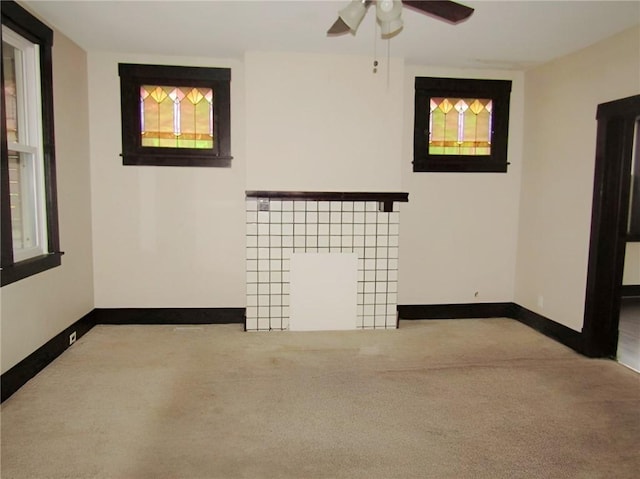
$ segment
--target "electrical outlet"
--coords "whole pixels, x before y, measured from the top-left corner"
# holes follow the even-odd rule
[[[544,297],[541,295],[539,295],[537,299],[537,304],[540,309],[544,308]]]
[[[72,345],[76,340],[76,333],[74,330],[69,336],[69,345]]]

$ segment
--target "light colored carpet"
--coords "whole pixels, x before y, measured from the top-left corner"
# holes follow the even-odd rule
[[[239,324],[190,327],[156,326],[97,326],[2,405],[2,478],[124,478],[299,478],[637,478],[640,470],[640,375],[612,361],[587,359],[515,321],[506,319],[401,322],[399,331],[243,333]]]

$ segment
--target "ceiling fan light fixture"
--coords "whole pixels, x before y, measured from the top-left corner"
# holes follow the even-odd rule
[[[396,33],[403,28],[403,20],[400,18],[389,21],[380,22],[381,30],[381,35],[387,37],[392,35]]]
[[[474,13],[474,9],[450,0],[435,0],[431,1],[417,0],[353,0],[339,12],[339,17],[327,32],[328,37],[350,32],[354,34],[363,19],[370,4],[375,1],[377,21],[381,26],[383,36],[388,38],[399,32],[403,27],[401,16],[403,6],[407,6],[419,12],[435,17],[453,24],[461,23]]]
[[[350,30],[355,32],[365,15],[366,11],[365,0],[353,0],[346,7],[339,11],[339,18],[348,26]]]
[[[401,18],[402,10],[402,2],[399,0],[378,0],[376,3],[376,16],[380,22],[387,22]]]
[[[399,0],[378,0],[376,3],[376,15],[381,27],[381,34],[384,36],[389,36],[399,31],[403,27],[403,22],[401,18],[402,10],[402,2]]]

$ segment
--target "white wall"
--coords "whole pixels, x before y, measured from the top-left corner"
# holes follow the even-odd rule
[[[244,196],[245,164],[243,64],[235,60],[207,58],[167,57],[99,52],[92,52],[88,55],[89,73],[92,185],[92,213],[94,238],[95,306],[99,308],[120,307],[236,307],[244,305]],[[118,62],[223,67],[231,67],[231,152],[234,157],[231,168],[122,166],[121,151],[120,93],[118,70]]]
[[[60,237],[61,249],[65,252],[61,266],[0,288],[1,304],[2,374],[71,324],[93,309],[93,288],[89,156],[89,134],[86,55],[82,50],[59,32],[54,32],[53,61],[54,111]]]
[[[509,302],[513,300],[519,193],[522,162],[522,128],[524,89],[523,74],[518,72],[500,71],[457,70],[418,66],[407,66],[405,75],[402,158],[402,189],[409,192],[409,204],[401,206],[399,282],[399,304],[438,304],[484,302]],[[508,160],[511,164],[507,173],[441,173],[413,172],[414,81],[416,76],[498,79],[512,80],[508,149]]]
[[[246,64],[247,112],[247,190],[341,191],[398,191],[401,185],[400,172],[402,141],[402,118],[403,60],[392,59],[388,73],[386,61],[382,61],[377,74],[372,74],[372,61],[370,57],[309,54],[249,52],[245,57]]]
[[[634,28],[588,48],[526,72],[525,119],[525,151],[521,200],[515,299],[518,304],[576,330],[581,330],[583,323],[595,160],[596,126],[595,114],[598,104],[638,94],[640,89],[640,29]]]

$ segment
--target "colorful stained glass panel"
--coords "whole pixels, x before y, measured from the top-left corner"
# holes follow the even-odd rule
[[[154,85],[142,85],[140,89],[140,118],[141,146],[206,149],[212,149],[214,144],[213,106],[214,92],[209,88],[182,87]]]
[[[491,154],[491,120],[492,100],[476,98],[453,98],[435,97],[430,99],[429,134],[429,154],[442,155],[459,155],[482,156]]]

